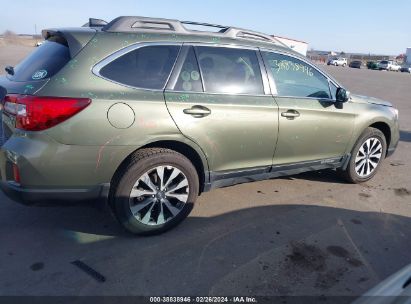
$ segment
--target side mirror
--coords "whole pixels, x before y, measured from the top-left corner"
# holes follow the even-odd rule
[[[336,94],[336,101],[340,103],[344,103],[348,101],[350,98],[350,92],[345,90],[344,88],[338,88]]]

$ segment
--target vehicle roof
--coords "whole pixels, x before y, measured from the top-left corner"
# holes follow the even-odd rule
[[[69,34],[73,36],[89,34],[92,35],[97,34],[98,36],[105,35],[110,36],[114,39],[124,39],[125,36],[133,43],[138,42],[151,41],[155,40],[165,42],[183,42],[202,43],[221,44],[260,48],[277,50],[294,54],[298,56],[302,56],[297,52],[288,47],[267,42],[255,40],[239,38],[218,37],[208,32],[200,32],[197,34],[175,34],[164,32],[153,33],[142,30],[131,33],[119,32],[107,32],[90,28],[84,28],[81,27],[77,28],[55,28],[42,30],[44,38],[47,39],[47,34],[45,35],[44,33],[49,33],[49,35],[58,34],[65,36]]]

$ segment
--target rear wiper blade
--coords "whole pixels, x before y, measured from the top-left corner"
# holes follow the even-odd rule
[[[14,74],[14,67],[10,66],[7,66],[5,69],[5,70],[8,74],[13,76]]]

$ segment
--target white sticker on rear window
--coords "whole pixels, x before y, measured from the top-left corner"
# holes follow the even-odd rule
[[[35,80],[37,80],[45,78],[47,74],[47,71],[45,70],[40,70],[36,71],[32,76],[32,79]]]

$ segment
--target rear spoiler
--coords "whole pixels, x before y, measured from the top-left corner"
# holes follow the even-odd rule
[[[42,31],[42,35],[45,40],[53,36],[58,36],[64,38],[67,42],[70,52],[71,58],[75,57],[84,47],[96,34],[97,30],[92,28],[74,28],[52,29],[46,29]]]

